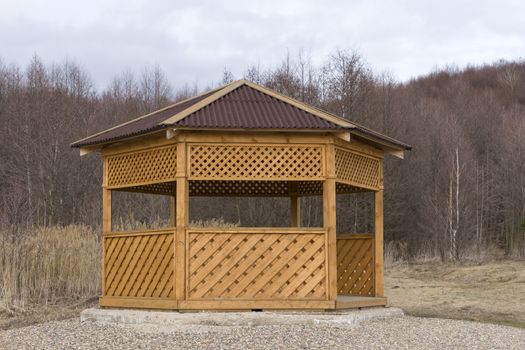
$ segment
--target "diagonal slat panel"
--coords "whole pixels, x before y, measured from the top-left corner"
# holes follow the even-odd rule
[[[173,270],[174,252],[173,245],[174,233],[169,231],[159,231],[161,232],[127,235],[108,235],[104,237],[106,247],[113,247],[111,256],[105,257],[111,261],[105,261],[105,285],[104,296],[137,297],[173,297]]]
[[[309,299],[326,299],[326,265],[325,256],[326,232],[322,230],[318,232],[293,233],[281,232],[277,229],[270,232],[257,232],[227,231],[221,232],[214,229],[213,242],[203,244],[202,240],[209,238],[210,232],[190,230],[188,234],[190,244],[189,251],[197,255],[188,256],[188,296],[190,300],[209,299]],[[192,245],[199,246],[201,249],[192,249]],[[220,245],[221,249],[216,249],[216,245]]]
[[[374,248],[373,236],[368,237],[361,236],[354,238],[351,237],[337,238],[337,260],[338,294],[347,295],[373,296],[375,292],[374,287]]]

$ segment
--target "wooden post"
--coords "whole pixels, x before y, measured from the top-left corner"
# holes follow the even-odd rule
[[[170,227],[176,227],[176,194],[171,196],[170,197]]]
[[[103,187],[102,194],[102,230],[103,234],[112,232],[112,191]]]
[[[112,194],[111,190],[107,189],[108,182],[107,161],[104,157],[103,162],[103,167],[102,190],[102,262],[101,260],[102,268],[102,274],[101,293],[103,297],[106,293],[105,286],[105,278],[106,274],[105,267],[106,252],[105,247],[105,242],[104,235],[112,231]]]
[[[375,292],[375,296],[384,296],[384,280],[383,243],[383,191],[382,189],[374,193],[374,208],[375,206],[374,215],[375,219],[374,224],[375,233],[374,238],[374,274]]]
[[[323,184],[323,225],[327,232],[327,240],[328,244],[327,253],[328,279],[329,283],[327,287],[328,300],[336,300],[337,296],[337,273],[336,228],[336,185],[335,162],[335,152],[333,143],[326,146],[326,178]]]
[[[185,299],[185,294],[186,278],[185,274],[186,268],[186,228],[188,224],[188,214],[189,192],[186,168],[186,159],[187,155],[185,142],[179,142],[177,146],[176,195],[176,221],[175,244],[175,291],[175,295],[178,302]]]
[[[301,212],[300,203],[300,198],[297,193],[297,182],[293,181],[290,181],[289,184],[290,205],[291,213],[291,227],[300,227],[301,225],[301,221],[300,210]]]

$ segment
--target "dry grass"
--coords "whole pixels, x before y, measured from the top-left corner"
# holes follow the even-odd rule
[[[461,265],[437,263],[404,264],[400,263],[387,269],[385,273],[385,293],[389,298],[389,304],[403,309],[409,314],[418,316],[463,319],[511,325],[525,328],[525,261],[491,261],[480,265]]]
[[[84,305],[93,301],[95,296],[99,295],[100,281],[101,247],[100,236],[86,226],[69,226],[65,227],[41,228],[32,229],[25,232],[0,232],[1,249],[0,254],[0,328],[20,324],[27,324],[31,320],[64,318],[60,315],[69,315],[69,310],[75,310]]]

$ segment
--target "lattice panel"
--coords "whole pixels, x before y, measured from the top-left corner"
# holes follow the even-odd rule
[[[366,187],[379,188],[380,184],[380,161],[375,158],[369,157],[349,151],[344,150],[340,148],[335,148],[336,175],[338,179],[349,181],[357,185],[362,185]]]
[[[324,175],[323,160],[323,147],[310,146],[244,145],[213,145],[198,144],[190,146],[190,179],[297,179],[306,178],[311,179],[320,178]]]
[[[104,239],[105,250],[104,263],[104,296],[137,297],[150,297],[165,298],[174,297],[174,284],[173,277],[174,255],[173,238],[175,233],[169,233],[125,236],[109,236]]]
[[[212,298],[233,299],[321,299],[325,298],[326,288],[325,255],[325,233],[318,234],[302,233],[298,234],[284,233],[229,233],[205,232],[189,233],[188,295],[190,299],[208,299]]]
[[[155,182],[175,181],[177,145],[171,145],[140,152],[111,156],[107,158],[107,166],[108,186],[118,186],[143,184]]]
[[[374,296],[374,254],[373,237],[369,238],[350,238],[352,239],[340,238],[337,239],[337,272],[338,280],[337,284],[338,294],[347,295]]]

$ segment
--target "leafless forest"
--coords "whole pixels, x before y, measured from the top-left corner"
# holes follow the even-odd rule
[[[91,226],[96,233],[100,227],[101,164],[95,153],[79,158],[78,150],[69,148],[71,142],[214,86],[243,77],[329,111],[409,143],[414,149],[406,154],[405,160],[388,157],[385,170],[385,235],[388,251],[392,259],[411,259],[424,255],[449,260],[479,258],[496,252],[512,257],[525,257],[525,62],[500,62],[479,67],[447,68],[405,83],[398,82],[387,74],[375,74],[358,53],[337,50],[321,65],[315,65],[304,55],[285,57],[277,67],[250,67],[242,77],[234,77],[226,68],[223,81],[207,86],[190,85],[175,90],[159,67],[147,67],[138,75],[127,72],[116,75],[108,87],[102,90],[96,88],[87,71],[70,61],[50,65],[36,57],[25,67],[0,62],[0,229],[5,236],[20,237],[30,228],[79,224]],[[192,199],[191,214],[194,220],[217,218],[244,226],[287,225],[289,202],[284,199]],[[117,226],[164,221],[168,213],[167,200],[153,196],[119,194],[114,200]],[[349,232],[365,232],[371,230],[372,206],[368,195],[338,197],[338,230]],[[319,199],[306,198],[303,207],[303,225],[320,225]]]

